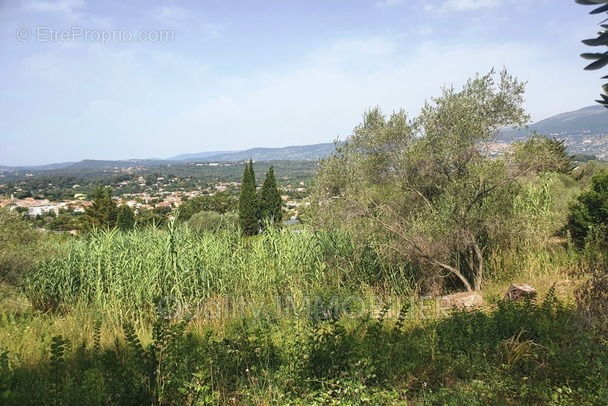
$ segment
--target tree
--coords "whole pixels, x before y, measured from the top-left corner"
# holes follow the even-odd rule
[[[584,53],[580,55],[585,59],[593,61],[583,69],[587,70],[597,70],[605,67],[608,63],[608,52],[599,53]],[[598,32],[598,36],[596,38],[588,39],[581,41],[586,45],[595,47],[598,46],[608,46],[608,25],[604,24],[605,20],[599,26],[603,29]],[[583,5],[590,5],[595,6],[602,5],[592,10],[589,14],[599,14],[608,11],[608,0],[575,0],[576,3]],[[603,94],[600,95],[602,99],[595,101],[607,107],[608,107],[608,82],[602,86],[603,90]],[[608,75],[601,78],[604,79],[608,79]]]
[[[518,192],[517,179],[528,170],[509,165],[507,159],[492,159],[481,153],[480,144],[493,139],[501,127],[524,125],[529,119],[522,108],[524,85],[502,70],[498,84],[493,80],[494,72],[469,80],[461,91],[444,87],[441,96],[426,103],[418,117],[410,121],[404,111],[394,112],[388,119],[378,107],[364,113],[363,122],[334,154],[321,163],[315,190],[315,219],[325,225],[347,225],[361,233],[397,261],[409,261],[422,272],[430,285],[447,277],[454,278],[467,290],[480,290],[484,276],[484,266],[492,249],[512,232],[509,225],[514,215],[514,199]]]
[[[85,208],[86,222],[87,228],[115,228],[118,215],[118,207],[111,195],[111,188],[97,187],[91,200],[91,206]]]
[[[580,248],[584,247],[589,237],[595,238],[595,242],[604,243],[608,243],[608,171],[602,171],[592,177],[590,190],[582,193],[570,207],[570,212],[566,229],[569,231],[575,245]]]
[[[54,252],[52,241],[43,233],[36,229],[30,224],[22,219],[24,218],[15,211],[10,211],[5,208],[0,208],[0,282],[16,283],[22,277],[29,272],[37,261],[51,257]]]
[[[133,209],[128,206],[128,205],[123,203],[118,210],[117,221],[116,223],[118,228],[122,231],[128,231],[133,229],[135,225],[135,215]]]
[[[517,142],[513,144],[515,151],[514,157],[518,165],[522,168],[529,168],[534,167],[537,173],[544,172],[555,172],[570,175],[576,166],[573,163],[573,156],[569,155],[566,148],[564,140],[559,140],[554,137],[550,138],[539,134],[535,134],[525,141]]]
[[[259,203],[260,207],[260,218],[264,221],[268,221],[272,223],[279,223],[282,219],[282,199],[276,183],[273,166],[271,165],[267,173],[262,187],[260,193]]]
[[[197,196],[187,201],[179,207],[179,221],[187,221],[196,214],[205,211],[213,211],[222,214],[229,212],[235,211],[237,207],[237,203],[236,197],[227,192],[224,191],[218,192],[212,195]]]
[[[259,208],[256,187],[255,175],[252,160],[245,166],[239,199],[239,224],[243,234],[249,236],[256,235],[259,231],[259,222],[260,218],[259,213]]]
[[[163,207],[157,207],[153,209],[139,209],[137,219],[137,227],[149,227],[151,226],[157,228],[164,227],[167,223],[167,216],[171,209]],[[169,209],[169,212],[165,211]]]

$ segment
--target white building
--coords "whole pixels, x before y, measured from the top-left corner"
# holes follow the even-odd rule
[[[28,209],[28,215],[31,216],[36,216],[46,214],[44,213],[54,212],[55,216],[59,214],[59,207],[56,205],[37,205],[35,206],[30,206]]]

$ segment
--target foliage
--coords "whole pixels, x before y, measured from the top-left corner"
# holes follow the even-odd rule
[[[61,210],[59,215],[55,217],[51,217],[48,222],[44,226],[44,228],[53,231],[58,231],[67,232],[73,230],[81,230],[83,227],[82,220],[84,216],[80,214],[72,214],[62,213]]]
[[[573,157],[568,154],[564,140],[558,140],[554,137],[550,138],[536,134],[524,141],[514,143],[515,152],[514,157],[521,169],[531,167],[538,172],[555,172],[570,175],[575,167],[572,161]]]
[[[69,241],[64,248],[64,254],[40,263],[28,276],[24,288],[32,303],[38,308],[46,310],[78,306],[92,306],[118,322],[135,319],[146,320],[158,311],[177,303],[179,316],[191,315],[202,317],[197,311],[208,299],[213,304],[217,297],[226,297],[235,302],[241,297],[251,298],[263,303],[275,300],[277,296],[299,298],[320,289],[324,283],[353,287],[366,282],[381,287],[391,282],[396,290],[408,284],[408,280],[383,280],[377,276],[370,278],[376,271],[375,264],[364,257],[353,256],[348,237],[339,232],[316,232],[303,228],[299,232],[270,228],[256,239],[241,239],[236,229],[200,233],[176,223],[171,223],[167,230],[157,230],[151,227],[136,230],[132,233],[98,230]]]
[[[608,256],[603,257],[590,262],[589,278],[576,292],[577,303],[581,311],[586,317],[591,327],[596,329],[607,338],[608,336]]]
[[[196,331],[194,324],[158,318],[154,321],[150,338],[131,324],[125,323],[123,337],[101,347],[93,341],[77,345],[59,335],[48,339],[51,363],[27,364],[19,360],[18,354],[0,351],[1,391],[5,405],[53,403],[66,405],[139,404],[163,405],[198,404],[478,404],[601,404],[606,395],[605,378],[608,373],[608,354],[605,341],[597,340],[594,330],[584,329],[575,310],[558,301],[551,289],[543,300],[500,304],[490,311],[456,312],[441,318],[418,319],[418,309],[408,310],[400,327],[394,316],[352,318],[341,310],[325,321],[304,316],[294,319],[271,319],[264,311],[261,317],[237,317],[228,322],[222,330],[204,327]]]
[[[227,192],[218,192],[212,195],[206,195],[198,196],[188,200],[180,206],[179,211],[180,211],[179,218],[182,221],[187,221],[196,214],[202,212],[216,212],[220,214],[236,211],[237,207],[237,200],[234,196]]]
[[[11,212],[4,208],[0,208],[0,282],[4,281],[14,283],[29,272],[38,260],[47,258],[52,252],[49,239],[40,230],[36,230],[32,225],[22,219],[22,218],[17,212]]]
[[[404,111],[398,111],[387,118],[377,107],[364,113],[363,121],[334,155],[322,162],[315,192],[318,219],[323,226],[347,224],[361,231],[367,240],[385,248],[385,257],[411,261],[424,273],[420,278],[435,286],[449,274],[468,290],[481,288],[486,258],[495,245],[500,244],[511,230],[506,227],[513,216],[513,201],[518,192],[518,179],[530,169],[513,169],[505,160],[491,159],[481,153],[480,144],[493,138],[500,127],[523,124],[528,118],[522,108],[524,85],[502,70],[498,83],[493,80],[493,72],[468,81],[460,92],[451,87],[443,89],[442,96],[426,103],[419,117],[410,121]]]
[[[118,209],[116,225],[120,231],[128,231],[133,229],[135,225],[135,215],[133,209],[126,204],[122,204]]]
[[[140,209],[136,218],[136,225],[138,228],[155,227],[162,227],[166,226],[167,222],[167,216],[171,211],[171,209],[166,207],[158,207],[153,209]]]
[[[75,193],[82,193],[91,196],[99,185],[111,187],[122,194],[146,193],[153,195],[161,188],[166,191],[179,193],[216,186],[218,182],[236,182],[242,179],[242,166],[238,163],[224,163],[217,165],[175,163],[167,166],[150,166],[137,168],[133,174],[121,173],[123,169],[98,169],[68,168],[52,171],[30,169],[4,172],[3,182],[0,186],[0,195],[13,195],[17,198],[34,197],[46,198],[50,200],[72,199]],[[272,161],[275,171],[283,175],[278,181],[285,184],[304,182],[308,183],[315,175],[317,165],[315,161]],[[255,166],[261,171],[266,171],[271,163],[258,161]],[[140,182],[140,176],[144,178],[144,183]]]
[[[260,216],[258,200],[256,188],[255,174],[253,168],[253,163],[251,160],[245,167],[241,186],[241,190],[239,198],[239,223],[242,233],[247,236],[250,236],[258,234],[260,226]]]
[[[586,243],[597,244],[601,247],[606,247],[608,244],[608,171],[601,171],[592,177],[591,182],[591,189],[578,196],[575,202],[570,205],[570,212],[566,229],[569,231],[573,241],[579,248],[584,246]]]
[[[582,58],[594,61],[585,67],[585,70],[596,70],[604,68],[608,63],[608,52],[604,52],[602,53],[585,53],[581,54]],[[601,30],[596,38],[581,41],[586,45],[595,47],[600,46],[608,46],[608,24],[607,26],[604,21],[600,24]],[[575,0],[577,4],[597,6],[601,5],[590,12],[590,14],[599,14],[608,11],[608,0]],[[608,83],[602,86],[604,93],[600,95],[602,99],[596,101],[608,108]],[[606,77],[601,78],[606,80]]]
[[[119,211],[116,203],[112,197],[111,189],[102,187],[97,187],[91,199],[91,205],[85,208],[86,217],[85,220],[88,229],[97,228],[111,229],[115,227],[117,220]]]
[[[263,185],[260,191],[259,202],[260,217],[262,221],[267,221],[271,223],[279,223],[282,219],[282,201],[281,196],[277,187],[273,166],[271,165],[265,177]]]
[[[229,212],[222,214],[216,211],[200,211],[192,216],[187,223],[189,227],[199,232],[210,231],[224,229],[231,230],[238,226],[238,217],[235,213]],[[181,209],[180,211],[180,218],[181,216]]]

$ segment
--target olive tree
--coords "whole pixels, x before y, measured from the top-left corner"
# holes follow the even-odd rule
[[[484,266],[489,250],[512,234],[513,201],[519,190],[518,179],[531,169],[513,164],[509,158],[493,159],[484,153],[484,144],[493,139],[502,127],[524,125],[529,119],[522,107],[525,85],[502,70],[497,81],[493,72],[469,80],[460,91],[452,87],[443,88],[440,96],[427,102],[418,116],[410,119],[404,111],[393,112],[388,118],[378,107],[364,112],[363,121],[333,155],[322,161],[315,187],[315,218],[322,226],[349,225],[367,234],[388,256],[393,255],[394,259],[409,261],[423,271],[426,278],[437,280],[447,277],[456,278],[466,290],[481,290],[484,273]]]

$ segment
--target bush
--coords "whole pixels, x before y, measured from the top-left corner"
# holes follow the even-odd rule
[[[20,277],[27,273],[37,261],[48,256],[49,248],[48,239],[44,234],[22,219],[18,213],[9,211],[5,209],[0,209],[0,282],[16,283]]]
[[[235,228],[238,222],[238,216],[232,212],[228,212],[224,214],[214,211],[202,211],[193,215],[188,221],[188,225],[194,230],[199,232],[223,229],[228,229]]]
[[[566,227],[576,245],[581,248],[588,244],[604,246],[608,245],[608,171],[602,171],[593,176],[590,190],[581,194],[574,203],[570,207],[570,213]]]

